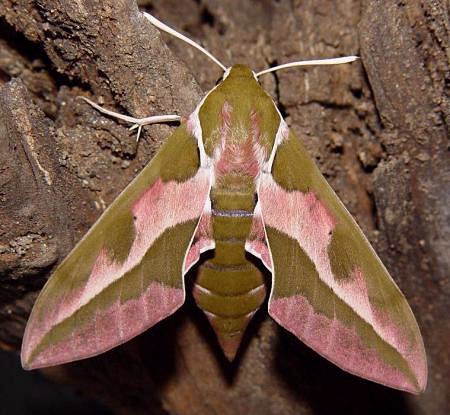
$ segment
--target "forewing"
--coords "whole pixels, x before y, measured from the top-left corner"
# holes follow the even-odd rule
[[[418,326],[407,302],[356,223],[327,183],[298,139],[291,132],[278,147],[272,169],[272,174],[263,173],[258,195],[269,248],[271,253],[273,272],[273,285],[269,305],[269,313],[277,322],[319,353],[346,371],[388,386],[415,393],[422,391],[426,387],[427,367],[423,343]]]
[[[185,298],[183,275],[186,268],[185,264],[199,220],[207,200],[210,186],[208,171],[200,166],[196,140],[187,130],[185,125],[181,125],[167,141],[148,165],[111,205],[57,269],[43,289],[34,307],[25,332],[22,349],[22,363],[26,370],[63,363],[88,357],[101,353],[130,339],[171,314],[183,304]],[[189,267],[199,258],[195,251],[189,255]]]

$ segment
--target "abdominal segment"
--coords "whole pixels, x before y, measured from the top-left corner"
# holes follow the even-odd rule
[[[253,220],[253,213],[255,206],[255,199],[253,190],[251,185],[250,188],[228,189],[213,187],[211,194],[212,209],[211,213],[212,231],[215,242],[215,249],[212,258],[206,261],[200,266],[197,278],[194,285],[193,295],[198,306],[206,315],[216,333],[219,342],[225,355],[230,361],[234,359],[246,328],[252,317],[264,301],[266,294],[266,289],[263,276],[258,268],[246,258],[245,245],[250,233]]]

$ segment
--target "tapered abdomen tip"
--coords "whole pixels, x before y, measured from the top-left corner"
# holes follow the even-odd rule
[[[264,301],[266,294],[264,279],[258,268],[253,263],[246,261],[244,241],[231,242],[216,244],[215,257],[207,261],[201,265],[193,289],[193,296],[198,306],[205,314],[215,332],[224,354],[230,362],[234,360],[238,350],[245,331],[251,319]],[[228,257],[234,260],[230,263],[225,261]],[[226,236],[219,235],[221,241]],[[233,222],[229,226],[233,226]]]
[[[243,332],[237,332],[239,333],[230,334],[222,333],[217,333],[217,337],[220,345],[224,354],[228,361],[232,362],[235,358],[239,348],[243,336]]]

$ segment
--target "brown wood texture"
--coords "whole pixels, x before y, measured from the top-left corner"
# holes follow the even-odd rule
[[[302,59],[360,54],[361,62],[338,67],[294,69],[263,77],[262,82],[296,133],[301,137],[326,176],[365,231],[409,301],[421,327],[429,359],[429,387],[422,396],[414,397],[350,376],[324,360],[270,320],[263,307],[248,332],[238,360],[232,365],[226,364],[210,328],[191,300],[175,315],[128,344],[99,357],[45,371],[49,376],[104,401],[119,414],[296,414],[450,414],[450,319],[449,247],[450,224],[450,168],[448,147],[450,62],[448,1],[306,0],[157,0],[138,2],[140,6],[199,41],[227,65],[240,62],[259,70],[273,64]],[[0,347],[18,352],[25,323],[35,297],[52,270],[107,206],[152,156],[173,126],[148,126],[138,147],[128,127],[96,112],[76,97],[83,94],[110,108],[137,116],[176,112],[187,116],[220,76],[220,69],[199,53],[167,35],[162,35],[138,14],[138,4],[131,0],[3,0],[0,4],[0,334]]]

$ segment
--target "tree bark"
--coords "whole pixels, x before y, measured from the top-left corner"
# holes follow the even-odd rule
[[[316,414],[387,413],[424,415],[449,413],[450,334],[449,299],[450,172],[448,149],[450,58],[448,8],[437,0],[386,1],[366,0],[241,1],[233,0],[142,1],[138,2],[167,23],[200,41],[226,65],[242,61],[256,71],[272,64],[301,59],[361,54],[361,63],[329,68],[296,69],[262,77],[263,86],[271,94],[292,129],[300,136],[326,176],[365,231],[411,305],[421,327],[429,359],[429,387],[423,395],[415,397],[356,378],[328,363],[270,320],[263,307],[250,328],[236,363],[227,364],[207,323],[190,299],[178,313],[129,343],[96,358],[44,371],[48,375],[102,400],[120,414]],[[96,112],[76,96],[85,95],[111,109],[137,116],[170,113],[188,115],[221,75],[220,69],[187,45],[160,33],[141,16],[134,0],[71,1],[67,0],[4,0],[0,5],[0,166],[0,347],[18,352],[25,323],[36,295],[53,270],[106,207],[149,160],[174,126],[148,126],[138,147],[128,127]]]

